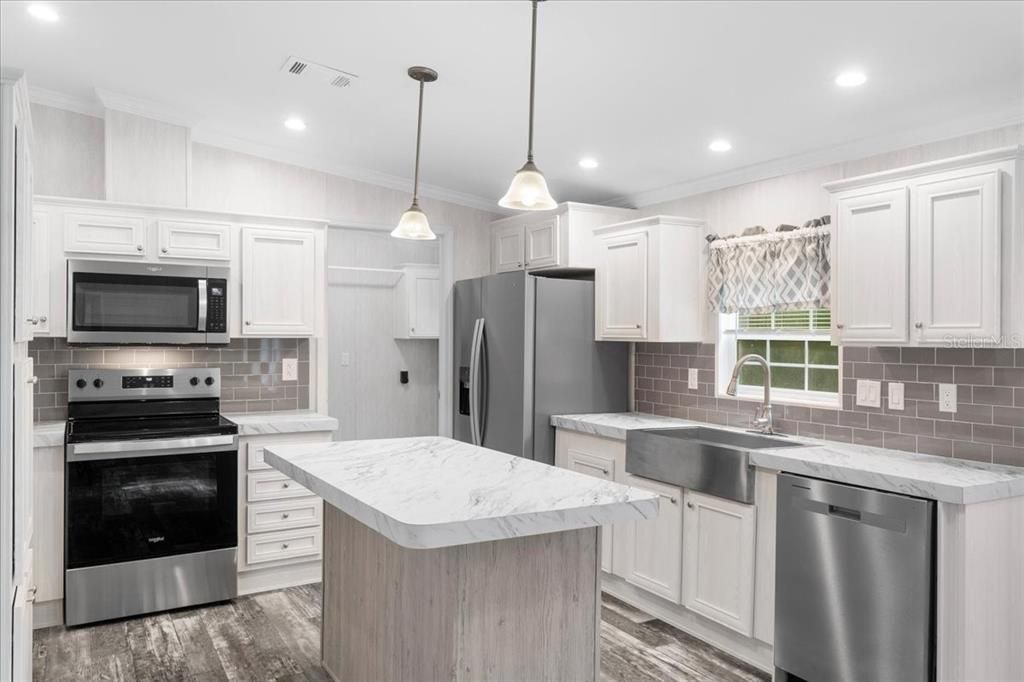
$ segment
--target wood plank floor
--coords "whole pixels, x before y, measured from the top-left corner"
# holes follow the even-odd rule
[[[242,597],[232,602],[77,628],[54,627],[36,631],[34,642],[34,680],[57,680],[121,681],[184,680],[297,681],[330,679],[319,665],[321,592],[318,584]],[[732,682],[768,681],[769,676],[680,631],[605,594],[602,610],[601,682],[632,682],[701,680]]]

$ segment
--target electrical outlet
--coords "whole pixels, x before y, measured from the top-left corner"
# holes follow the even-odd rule
[[[957,385],[953,384],[939,384],[939,412],[957,413]]]
[[[295,358],[284,358],[282,361],[282,381],[297,381],[298,377],[298,366],[297,368],[298,360]]]
[[[890,382],[888,385],[888,407],[892,410],[905,410],[904,395],[904,384],[897,382]]]
[[[688,389],[692,390],[696,390],[699,388],[698,383],[698,378],[699,374],[698,369],[692,368],[688,370]]]
[[[340,356],[340,365],[346,367],[351,365],[351,354],[348,352],[342,352]]]
[[[872,380],[857,380],[856,404],[861,406],[881,408],[881,382]]]

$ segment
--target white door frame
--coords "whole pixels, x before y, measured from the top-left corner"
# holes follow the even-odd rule
[[[452,408],[453,370],[453,297],[455,254],[455,229],[447,225],[436,225],[432,226],[439,239],[439,264],[441,289],[444,299],[441,309],[442,317],[438,343],[438,435],[451,437],[453,429],[453,412]],[[391,232],[394,226],[341,221],[328,222],[328,240],[331,229],[353,229]]]

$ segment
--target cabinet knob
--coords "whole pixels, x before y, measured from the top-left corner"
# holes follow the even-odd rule
[[[160,252],[165,254],[169,252],[168,251],[167,247],[162,247]]]
[[[144,249],[143,245],[139,244],[136,247],[137,251],[142,252]]]
[[[517,267],[521,267],[524,265],[520,262],[518,262],[517,265]]]
[[[251,321],[246,320],[244,324],[247,326],[249,326],[251,325]]]
[[[677,497],[660,494],[659,492],[658,496],[663,498],[667,500],[672,504],[674,505],[678,503]]]
[[[609,474],[609,470],[606,468],[602,468],[601,470],[604,475],[608,475]]]
[[[641,329],[642,324],[637,323],[635,326],[636,329]]]
[[[288,519],[290,515],[288,514],[290,513],[282,513],[282,519]]]
[[[46,323],[47,321],[47,316],[44,315],[39,317],[39,322],[42,323]]]
[[[844,324],[839,323],[839,324],[836,325],[836,328],[840,330],[844,329]]]
[[[413,333],[415,333],[415,328],[412,328],[409,330]]]
[[[526,268],[527,267],[530,265],[529,261],[526,261],[525,264]]]
[[[695,506],[692,502],[688,502],[687,504],[687,508],[691,510],[695,510]]]
[[[25,319],[29,324],[35,325],[39,324],[39,320],[40,321],[38,317],[29,317]]]
[[[920,329],[924,328],[923,327],[923,323],[921,322],[916,322],[915,324],[915,328]]]
[[[286,543],[282,543],[282,549],[284,550],[288,549],[289,545]]]
[[[38,378],[37,376],[33,376],[26,381],[29,385],[30,384],[34,385],[38,383]]]
[[[283,489],[284,488],[289,488],[289,483],[286,482],[282,484]]]

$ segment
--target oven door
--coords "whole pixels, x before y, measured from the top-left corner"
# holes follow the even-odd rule
[[[115,343],[120,344],[143,343],[187,344],[207,342],[207,268],[201,267],[71,260],[68,265],[67,338],[69,343]]]
[[[189,438],[68,444],[66,450],[65,566],[70,569],[237,547],[237,435],[216,435]]]

